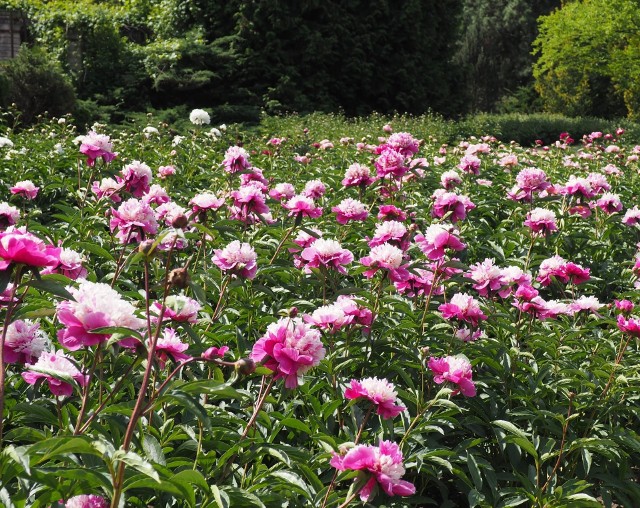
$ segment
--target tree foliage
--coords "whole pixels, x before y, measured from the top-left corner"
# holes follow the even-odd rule
[[[538,58],[534,70],[536,87],[544,102],[546,109],[571,115],[592,115],[606,117],[626,114],[636,119],[640,113],[640,99],[638,81],[640,74],[640,64],[637,57],[640,50],[640,16],[638,12],[639,2],[635,0],[584,0],[566,3],[562,8],[541,19],[540,34],[535,43]]]

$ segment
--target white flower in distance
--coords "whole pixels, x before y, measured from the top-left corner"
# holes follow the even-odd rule
[[[205,111],[201,109],[194,109],[190,114],[189,118],[193,124],[198,125],[210,124],[210,115]]]

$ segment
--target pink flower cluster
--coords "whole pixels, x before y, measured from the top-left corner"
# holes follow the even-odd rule
[[[255,277],[257,270],[257,254],[250,244],[235,240],[223,249],[215,249],[212,260],[222,271],[241,278],[252,279]]]
[[[475,204],[466,196],[462,196],[452,192],[448,192],[443,189],[437,189],[432,196],[434,202],[431,214],[435,218],[443,218],[446,216],[453,224],[466,218],[467,212],[475,208]]]
[[[538,276],[536,280],[544,286],[548,286],[552,284],[553,279],[565,284],[570,282],[577,285],[588,281],[590,277],[590,269],[581,267],[580,265],[567,261],[559,255],[556,255],[543,261],[540,266]]]
[[[443,358],[437,358],[431,357],[428,361],[428,367],[434,374],[434,380],[438,385],[447,382],[457,385],[457,389],[453,391],[455,395],[460,392],[467,397],[472,397],[476,395],[476,387],[472,379],[472,368],[468,359],[463,356],[447,356]]]
[[[104,163],[109,163],[115,158],[117,154],[113,152],[113,147],[111,142],[109,136],[103,134],[99,134],[94,131],[90,131],[87,135],[82,137],[81,140],[80,152],[87,156],[87,165],[92,167],[95,163],[95,160],[100,157],[102,158]]]
[[[361,381],[351,380],[350,384],[344,393],[345,398],[350,400],[361,399],[365,399],[369,401],[377,407],[376,413],[385,419],[394,418],[407,408],[397,404],[397,393],[393,384],[385,379],[378,379],[377,377],[361,379]]]

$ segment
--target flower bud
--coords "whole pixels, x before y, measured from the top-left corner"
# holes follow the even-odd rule
[[[149,257],[154,254],[155,249],[154,245],[154,241],[150,239],[149,239],[142,241],[138,246],[138,251],[144,255],[148,257]]]
[[[175,268],[170,272],[168,281],[171,286],[181,289],[185,289],[187,287],[190,280],[189,274],[186,268]]]
[[[180,214],[173,219],[171,223],[172,227],[181,229],[185,228],[188,224],[189,220],[187,216],[183,214]]]
[[[244,375],[248,375],[253,373],[256,369],[255,363],[252,359],[248,358],[243,358],[235,361],[235,368],[240,374]]]

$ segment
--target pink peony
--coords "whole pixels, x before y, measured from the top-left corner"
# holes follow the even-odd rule
[[[222,163],[226,172],[233,174],[234,173],[246,170],[252,167],[249,161],[249,155],[244,148],[233,146],[227,149]]]
[[[68,499],[63,508],[108,508],[109,504],[103,497],[96,495],[79,495]]]
[[[340,202],[340,204],[332,208],[332,212],[336,214],[336,218],[337,222],[344,225],[351,221],[364,221],[368,216],[368,212],[366,206],[359,201],[351,198],[346,198]]]
[[[291,318],[287,317],[269,325],[265,335],[258,340],[254,346],[250,358],[256,362],[260,362],[275,374],[274,379],[285,378],[285,388],[293,389],[302,383],[302,375],[313,367],[318,365],[325,356],[325,350],[321,341],[321,335],[319,331],[306,324],[299,318]]]
[[[229,346],[224,346],[218,347],[212,346],[207,349],[202,353],[202,357],[206,360],[210,361],[219,358],[223,358],[225,354],[229,351]]]
[[[389,278],[395,282],[406,281],[409,277],[409,273],[406,268],[406,265],[403,265],[404,255],[401,249],[388,243],[383,244],[372,247],[369,255],[360,259],[360,263],[365,266],[370,268],[364,272],[365,277],[371,278],[380,270],[384,270],[389,274]]]
[[[158,177],[161,179],[165,179],[166,177],[174,175],[176,173],[176,169],[173,165],[169,165],[167,166],[160,166],[158,169]]]
[[[104,163],[109,163],[115,158],[117,154],[113,152],[113,147],[108,135],[98,134],[94,131],[90,131],[87,135],[82,137],[81,140],[80,152],[87,156],[87,165],[92,167],[95,163],[95,160],[100,157],[102,158]]]
[[[57,304],[57,319],[66,327],[57,333],[58,340],[63,347],[73,351],[88,346],[92,346],[109,339],[112,334],[91,333],[95,329],[105,327],[123,327],[138,330],[144,329],[146,325],[145,321],[136,317],[134,313],[135,309],[131,304],[123,300],[119,293],[106,284],[82,280],[77,288],[67,287],[68,291],[72,294],[74,301],[62,301]]]
[[[394,285],[399,293],[410,297],[427,295],[431,293],[436,295],[443,294],[444,290],[444,287],[440,285],[434,287],[435,276],[433,272],[425,269],[417,268],[410,272],[409,273],[409,277],[403,281],[395,281]]]
[[[415,486],[409,482],[401,479],[405,472],[402,454],[398,445],[389,441],[381,441],[379,446],[367,445],[357,445],[342,456],[334,453],[330,462],[332,466],[341,471],[351,470],[360,471],[365,471],[371,474],[370,478],[360,491],[360,499],[366,503],[375,488],[378,484],[387,495],[409,496],[415,494]]]
[[[326,192],[326,185],[319,180],[311,180],[306,183],[303,191],[302,195],[312,199],[318,199],[323,196]]]
[[[17,182],[14,186],[9,188],[11,194],[18,195],[24,197],[29,200],[35,199],[39,191],[39,187],[36,187],[31,181],[28,180]]]
[[[71,361],[61,350],[54,352],[43,352],[36,363],[32,365],[26,365],[26,371],[22,373],[23,379],[29,384],[34,384],[40,379],[46,380],[53,395],[60,396],[70,396],[73,392],[73,384],[74,380],[79,386],[85,386],[89,381],[89,376],[81,373]]]
[[[408,167],[405,166],[405,157],[397,151],[391,148],[385,148],[376,160],[375,165],[377,173],[377,177],[384,178],[389,175],[390,175],[396,178],[400,178],[408,171]]]
[[[131,198],[119,205],[118,210],[111,208],[112,216],[110,220],[110,230],[113,232],[118,229],[116,236],[123,244],[127,242],[131,243],[144,239],[145,234],[150,235],[157,233],[158,228],[158,224],[153,210],[147,202]]]
[[[122,180],[127,191],[131,193],[135,198],[140,198],[150,190],[150,183],[153,177],[152,172],[149,166],[139,161],[134,161],[124,167],[121,173]]]
[[[465,275],[474,281],[473,288],[477,290],[480,296],[486,297],[498,294],[504,298],[510,291],[509,285],[502,270],[494,264],[494,260],[488,258],[481,262],[471,266],[469,271]]]
[[[631,226],[640,223],[640,210],[636,204],[632,209],[628,209],[622,219],[622,223],[626,225]]]
[[[182,362],[193,358],[183,352],[188,349],[189,345],[182,342],[176,334],[175,330],[171,328],[164,328],[162,334],[158,339],[156,346],[156,355],[160,368],[163,370],[169,357],[175,362]]]
[[[410,243],[407,237],[407,228],[403,223],[396,221],[390,220],[381,223],[377,225],[374,235],[368,242],[369,247],[375,247],[387,243],[398,247],[405,252],[409,247]]]
[[[397,404],[397,393],[393,384],[385,379],[374,378],[366,378],[360,381],[355,380],[351,380],[349,387],[346,389],[344,395],[346,399],[352,400],[362,398],[366,399],[373,403],[377,408],[377,414],[381,416],[385,419],[394,418],[407,408]]]
[[[446,249],[450,249],[456,251],[464,250],[465,244],[461,242],[457,235],[459,234],[457,228],[440,224],[432,224],[427,229],[424,234],[416,235],[415,242],[424,254],[431,260],[439,260],[444,258]]]
[[[116,180],[112,178],[103,178],[100,182],[94,181],[92,185],[92,191],[98,199],[102,199],[104,197],[110,198],[114,203],[118,203],[122,200],[118,193],[124,186],[124,183],[120,177],[116,177],[119,178]]]
[[[20,218],[20,211],[16,207],[12,206],[5,202],[0,202],[0,230],[3,230],[11,226],[15,225]]]
[[[71,249],[61,248],[58,265],[45,268],[41,273],[42,275],[56,273],[61,274],[73,280],[86,277],[88,271],[82,265],[84,260],[81,254]]]
[[[251,245],[247,243],[242,243],[236,240],[232,242],[222,250],[218,249],[214,249],[213,263],[223,271],[235,276],[248,279],[253,279],[257,271],[257,254]]]
[[[218,198],[214,193],[210,192],[204,192],[195,195],[189,202],[190,205],[192,205],[192,210],[193,214],[200,214],[209,210],[217,210],[223,206],[226,201],[222,198]]]
[[[15,229],[12,228],[0,233],[0,271],[5,271],[11,264],[24,264],[30,266],[38,267],[55,266],[59,264],[60,253],[61,249],[46,244],[37,237],[32,234],[27,232],[25,228]]]
[[[587,180],[592,188],[592,191],[596,194],[600,194],[611,190],[611,186],[608,182],[606,176],[600,173],[591,173],[587,176]]]
[[[386,145],[406,157],[412,157],[419,151],[419,141],[410,134],[405,132],[399,132],[391,135],[388,139]]]
[[[618,195],[608,192],[604,192],[596,202],[596,206],[600,209],[607,214],[615,213],[621,211],[623,206]]]
[[[622,315],[618,315],[617,320],[617,326],[622,332],[630,335],[637,338],[640,338],[640,318],[632,316],[627,318]]]
[[[347,273],[344,266],[350,264],[354,258],[353,254],[347,249],[343,249],[339,242],[329,239],[319,238],[301,252],[301,257],[306,263],[304,267],[306,273],[311,273],[311,268],[320,268],[333,269],[343,274]]]
[[[545,235],[554,231],[557,231],[556,219],[555,212],[541,208],[535,208],[527,213],[527,218],[523,224],[531,229],[532,233],[540,235]]]
[[[629,314],[633,311],[634,307],[634,303],[629,300],[625,299],[621,300],[614,300],[614,303],[617,310],[624,314]]]
[[[279,183],[269,192],[269,196],[274,199],[280,200],[292,198],[295,194],[295,190],[294,186],[290,183]]]
[[[568,309],[570,313],[577,313],[582,311],[586,311],[591,312],[597,314],[597,311],[601,309],[603,305],[596,297],[592,296],[588,296],[582,295],[582,296],[568,305]]]
[[[347,315],[343,306],[336,304],[326,305],[318,308],[311,314],[306,314],[302,317],[305,322],[316,326],[320,329],[333,334],[345,326],[349,325],[354,319],[354,315]]]
[[[377,217],[379,220],[386,221],[393,221],[393,220],[402,222],[407,219],[407,213],[393,205],[381,205],[378,212]]]
[[[29,320],[16,320],[7,327],[6,337],[4,347],[4,363],[30,364],[35,362],[41,355],[45,351],[49,349],[50,342],[46,334],[40,329],[40,324]]]
[[[480,320],[486,320],[487,316],[480,309],[478,301],[468,294],[462,293],[456,293],[451,299],[449,303],[445,303],[439,306],[438,309],[442,314],[444,319],[455,319],[470,323],[473,327],[477,327]]]
[[[480,167],[481,161],[477,156],[469,154],[471,155],[464,155],[457,166],[457,168],[471,174],[478,175]]]
[[[315,205],[313,198],[303,195],[297,195],[288,200],[288,201],[281,206],[289,211],[289,216],[298,218],[299,217],[317,218],[322,214],[323,208]]]
[[[454,394],[461,392],[464,396],[471,397],[476,395],[476,388],[472,380],[472,368],[470,363],[466,357],[462,356],[447,356],[443,358],[437,358],[431,357],[428,361],[428,367],[434,374],[434,381],[438,384],[449,382],[459,386],[454,392]]]
[[[571,175],[564,188],[564,192],[568,195],[574,196],[578,198],[590,199],[595,195],[590,182],[586,178],[580,177],[575,177],[575,175]]]
[[[344,179],[342,181],[342,186],[349,187],[357,186],[366,187],[372,184],[376,180],[371,176],[369,167],[356,163],[350,165],[346,171]]]
[[[453,224],[460,220],[464,220],[468,211],[476,208],[475,204],[466,196],[461,196],[455,193],[446,191],[442,189],[437,189],[432,196],[434,202],[431,214],[433,218],[443,218],[446,216]]]
[[[450,170],[444,172],[441,176],[440,181],[442,186],[446,190],[450,190],[462,183],[462,181],[459,175],[456,171]]]
[[[242,186],[237,190],[232,191],[230,195],[233,200],[233,206],[237,208],[238,212],[237,218],[241,220],[246,220],[250,214],[255,214],[262,215],[270,212],[269,208],[266,204],[264,194],[254,186],[249,185],[247,186]]]
[[[192,324],[197,323],[198,313],[201,309],[201,305],[195,300],[185,295],[169,295],[165,300],[164,312],[162,309],[162,303],[158,302],[154,302],[151,308],[151,313],[158,317],[162,312],[163,321],[186,322]]]
[[[370,326],[373,320],[373,315],[371,310],[357,303],[352,296],[344,295],[339,295],[336,301],[335,305],[340,307],[346,316],[353,318],[352,324],[363,325],[366,329]]]

